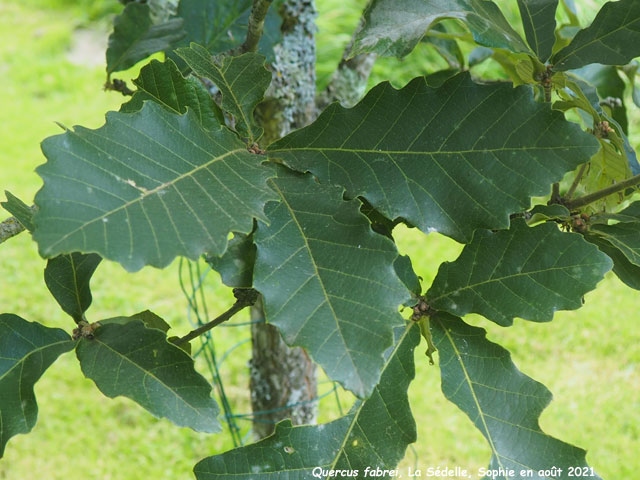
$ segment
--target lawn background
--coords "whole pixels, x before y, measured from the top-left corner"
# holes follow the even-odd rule
[[[538,324],[517,320],[512,328],[501,328],[476,316],[467,320],[488,330],[490,339],[508,348],[520,370],[546,385],[556,397],[542,415],[541,424],[545,432],[589,450],[588,461],[605,479],[637,479],[640,467],[640,331],[637,327],[640,295],[610,275],[586,299],[586,305],[578,311],[557,313],[552,323]],[[96,128],[104,122],[104,112],[118,108],[124,97],[101,89],[104,81],[103,54],[85,61],[79,52],[73,61],[69,52],[78,52],[77,42],[106,37],[110,15],[122,8],[116,1],[62,0],[0,0],[0,186],[30,203],[41,183],[33,168],[45,161],[38,144],[44,137],[62,132],[54,122]],[[64,355],[50,368],[36,386],[40,417],[32,433],[11,438],[0,464],[0,479],[82,480],[89,478],[110,480],[157,479],[192,479],[191,467],[200,459],[232,447],[228,434],[204,435],[156,419],[128,399],[107,399],[81,373],[73,354]],[[418,442],[409,450],[402,467],[459,466],[474,471],[488,464],[489,450],[483,438],[466,417],[440,393],[438,368],[427,365],[422,344],[416,352],[417,376],[410,389],[410,398],[419,433]],[[103,262],[92,279],[94,302],[87,315],[91,321],[151,309],[167,320],[179,335],[188,331],[187,304],[179,288],[177,261],[164,271],[148,268],[131,275],[115,264]],[[23,234],[0,245],[0,311],[18,314],[26,319],[69,330],[74,327],[49,294],[41,278],[44,264],[28,234]],[[319,85],[326,83],[358,18],[363,1],[319,0],[318,67]],[[410,254],[427,287],[441,260],[454,260],[461,247],[441,236],[402,229],[398,236],[401,252]],[[384,59],[378,62],[370,84],[391,78],[396,86],[443,66],[426,46],[404,60]],[[222,366],[225,387],[236,412],[248,412],[247,373],[248,343],[234,350]],[[234,300],[215,273],[209,274],[204,286],[211,315],[226,309]],[[218,328],[214,330],[218,352],[249,338],[247,328]],[[336,418],[339,412],[331,395],[320,402],[322,422]],[[602,1],[577,1],[582,18],[590,22]],[[632,144],[638,149],[638,111],[632,117]],[[505,0],[498,2],[512,18],[515,1]],[[203,363],[197,363],[203,374],[208,375]],[[233,322],[247,320],[242,313]],[[332,386],[323,382],[322,393]]]

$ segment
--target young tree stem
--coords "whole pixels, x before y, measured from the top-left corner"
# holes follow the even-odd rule
[[[26,229],[14,216],[8,218],[0,223],[0,243],[2,243],[10,238],[17,235]]]
[[[248,29],[245,41],[240,48],[240,53],[255,52],[258,50],[258,45],[263,33],[265,18],[268,10],[272,3],[272,0],[254,0],[248,23]]]
[[[578,186],[580,181],[584,174],[587,168],[588,164],[588,162],[582,165],[576,175],[567,193],[565,198],[566,200],[570,200],[573,196]]]
[[[603,198],[639,184],[640,184],[640,173],[622,182],[620,182],[603,189],[576,199],[564,202],[564,204],[570,211],[580,207],[587,205]]]

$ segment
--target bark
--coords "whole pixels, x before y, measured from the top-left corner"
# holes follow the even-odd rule
[[[266,132],[260,143],[264,146],[294,130],[312,122],[316,115],[315,100],[315,24],[316,12],[313,0],[286,0],[281,8],[283,40],[281,44],[275,47],[275,60],[272,66],[273,72],[272,83],[266,95],[267,100],[259,106],[257,115]],[[296,425],[316,422],[317,405],[312,401],[317,397],[316,367],[302,348],[288,348],[276,328],[264,322],[252,324],[252,343],[253,355],[250,364],[250,381],[252,408],[254,413],[253,432],[258,439],[273,433],[275,423],[285,418],[291,418]],[[251,309],[252,320],[262,320],[265,316],[260,302]]]

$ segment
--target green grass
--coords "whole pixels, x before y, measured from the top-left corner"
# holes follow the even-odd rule
[[[606,479],[635,478],[640,470],[640,349],[640,331],[636,326],[640,296],[610,275],[586,299],[585,307],[576,312],[559,312],[552,322],[545,324],[517,321],[512,328],[501,328],[476,316],[467,320],[488,330],[490,339],[508,347],[521,370],[548,386],[556,398],[542,415],[542,426],[547,432],[589,450],[588,460]],[[191,469],[195,461],[233,446],[227,433],[213,436],[195,433],[154,418],[126,398],[107,399],[81,374],[73,354],[66,354],[49,369],[35,388],[40,410],[38,423],[30,434],[12,438],[0,463],[0,479],[43,478],[53,480],[98,479],[127,480],[142,478],[192,478]],[[117,109],[123,97],[113,92],[103,92],[104,69],[74,65],[66,59],[74,27],[108,28],[103,13],[117,10],[116,2],[54,0],[0,1],[0,77],[3,81],[0,110],[0,169],[3,187],[29,202],[41,184],[33,169],[45,161],[38,147],[42,138],[62,132],[54,122],[92,127],[102,125],[107,109]],[[463,413],[444,399],[440,391],[438,368],[427,365],[422,344],[416,353],[417,377],[409,391],[419,434],[418,443],[409,451],[403,465],[464,467],[473,470],[486,465],[490,454],[485,441]],[[95,301],[88,313],[91,320],[135,313],[148,308],[167,319],[178,335],[188,331],[186,302],[179,288],[177,261],[164,271],[147,268],[129,275],[119,266],[105,261],[98,269],[91,283]],[[74,326],[48,294],[42,278],[44,263],[28,235],[24,234],[0,245],[0,311],[18,314],[29,320],[69,330]],[[319,1],[318,72],[320,83],[326,82],[339,59],[364,2]],[[400,250],[410,254],[426,286],[433,278],[441,261],[454,259],[462,247],[436,234],[427,235],[404,228],[398,234]],[[221,368],[227,392],[236,412],[249,411],[246,362],[251,351],[246,343],[231,354]],[[426,47],[404,60],[386,59],[377,63],[372,82],[391,77],[398,86],[416,75],[434,71],[433,56]],[[210,314],[224,310],[233,300],[229,290],[221,286],[218,275],[212,272],[204,283]],[[247,328],[220,328],[214,331],[218,353],[248,338]],[[321,420],[326,421],[339,415],[332,396],[321,401]],[[593,17],[595,10],[584,8],[584,15]],[[205,364],[199,360],[198,367],[208,376]],[[235,322],[246,321],[246,315],[239,315]],[[249,422],[240,421],[246,432]],[[516,3],[501,1],[502,6]]]

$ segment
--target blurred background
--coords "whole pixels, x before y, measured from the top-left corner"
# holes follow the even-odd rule
[[[546,432],[588,450],[587,460],[604,479],[636,479],[640,470],[640,329],[638,325],[640,295],[609,274],[579,311],[557,313],[552,323],[540,324],[516,320],[513,327],[503,328],[475,316],[467,320],[488,330],[490,339],[510,350],[519,369],[546,385],[556,397],[542,415],[541,426]],[[103,124],[106,110],[116,110],[126,98],[115,92],[104,92],[104,54],[113,16],[123,8],[116,0],[0,0],[0,185],[30,204],[41,183],[33,168],[45,161],[38,144],[46,137],[62,132],[55,122],[96,128]],[[40,415],[32,433],[11,438],[0,464],[0,479],[79,479],[130,480],[142,478],[191,479],[193,466],[198,460],[234,447],[228,431],[215,435],[200,434],[154,418],[127,398],[107,399],[82,374],[72,352],[61,357],[35,386]],[[87,314],[90,321],[151,309],[174,327],[169,335],[184,335],[195,317],[187,298],[202,283],[197,295],[200,314],[211,319],[234,303],[231,293],[206,266],[176,261],[164,271],[148,268],[134,274],[126,273],[119,265],[103,261],[92,280],[93,304]],[[466,468],[474,471],[488,464],[490,453],[485,441],[466,416],[445,400],[440,391],[438,367],[429,367],[422,344],[416,351],[417,376],[410,389],[410,399],[419,434],[417,443],[407,451],[403,466]],[[43,279],[44,263],[29,235],[25,233],[0,245],[0,311],[71,331],[73,324],[47,292]],[[247,325],[248,312],[242,312],[225,328],[214,328],[211,341],[215,348],[217,371],[241,435],[248,442],[250,427],[247,364],[251,350]],[[318,89],[325,85],[338,62],[362,11],[365,0],[318,0]],[[455,260],[462,247],[443,237],[399,227],[398,242],[401,252],[410,255],[427,288],[442,260]],[[425,43],[404,59],[379,59],[369,85],[388,79],[398,88],[414,77],[446,68],[446,63]],[[320,422],[334,419],[349,408],[353,398],[345,392],[332,393],[333,383],[320,380]],[[579,17],[588,26],[603,1],[576,0]],[[515,28],[522,32],[515,0],[496,0]],[[640,146],[638,110],[631,106],[630,139],[636,150]],[[211,361],[201,354],[196,362],[201,373],[213,382]],[[479,66],[485,75],[502,78],[500,67],[490,60]],[[139,71],[135,68],[118,78],[134,79]],[[472,47],[463,45],[466,55]]]

